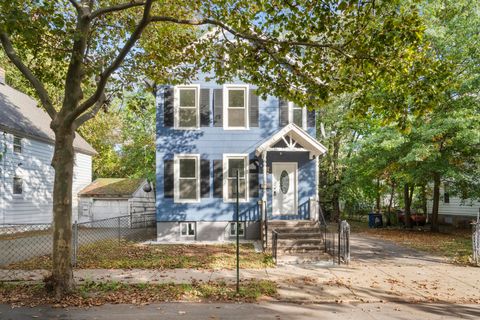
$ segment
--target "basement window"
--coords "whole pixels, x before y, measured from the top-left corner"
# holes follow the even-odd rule
[[[230,225],[230,236],[235,237],[237,234],[237,227],[236,229],[237,223],[235,222],[231,222]],[[244,230],[245,230],[244,222],[239,222],[239,226],[238,230],[239,236],[244,236],[245,232]]]
[[[180,225],[181,236],[184,237],[194,237],[196,233],[196,229],[195,224],[194,222],[181,222]]]

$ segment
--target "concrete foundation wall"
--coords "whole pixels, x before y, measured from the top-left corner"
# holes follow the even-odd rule
[[[220,221],[214,222],[202,221],[192,222],[195,223],[196,234],[194,237],[188,236],[190,237],[181,236],[180,231],[180,226],[181,222],[157,222],[157,240],[161,242],[173,242],[196,241],[203,241],[226,242],[235,240],[235,236],[231,237],[230,234],[230,225],[231,221]],[[260,222],[256,221],[246,221],[245,224],[245,234],[239,238],[242,240],[256,240],[260,239]]]

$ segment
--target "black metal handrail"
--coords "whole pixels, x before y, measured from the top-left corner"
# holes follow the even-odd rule
[[[278,233],[274,228],[272,231],[272,256],[276,264],[277,262],[277,253],[278,247],[277,249],[278,241]]]

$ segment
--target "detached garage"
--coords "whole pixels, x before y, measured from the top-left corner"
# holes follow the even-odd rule
[[[137,215],[150,214],[155,214],[155,198],[154,191],[146,179],[110,178],[101,178],[96,180],[79,192],[78,196],[79,202],[78,211],[79,222],[84,222],[129,215],[133,217]]]

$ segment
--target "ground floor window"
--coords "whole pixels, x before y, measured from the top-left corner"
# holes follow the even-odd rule
[[[248,155],[224,155],[224,200],[227,202],[232,202],[236,200],[237,190],[237,182],[236,184],[237,171],[239,174],[239,199],[244,202],[248,200],[248,180],[247,182],[248,174]]]
[[[230,236],[234,237],[235,236],[237,235],[237,223],[235,222],[231,222],[230,225]],[[239,236],[244,236],[245,229],[244,222],[239,222],[239,226],[238,231]]]
[[[23,192],[23,180],[21,177],[15,176],[13,179],[13,194],[17,195],[21,195]]]
[[[200,198],[200,192],[199,155],[175,155],[174,164],[174,196],[175,202],[198,202]]]
[[[184,222],[180,223],[180,228],[181,236],[184,237],[194,237],[196,234],[196,230],[195,223],[193,222]]]

